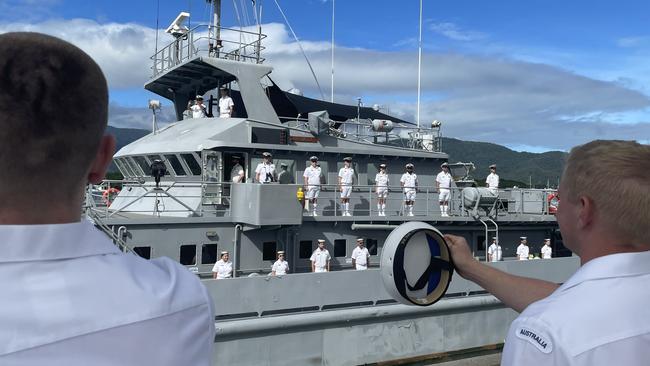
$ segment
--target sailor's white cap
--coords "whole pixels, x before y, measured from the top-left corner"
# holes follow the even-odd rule
[[[441,167],[448,167],[449,166],[447,162],[443,162],[441,165]]]
[[[545,238],[544,241],[549,241],[552,239],[548,238]]]
[[[344,156],[343,161],[346,161],[351,162],[352,160],[352,158],[350,157],[345,157]]]
[[[312,161],[318,161],[318,157],[316,156],[311,156],[309,160]]]
[[[264,157],[270,157],[273,155],[269,152],[263,152],[262,155]]]
[[[362,243],[364,240],[364,239],[360,237],[356,239],[357,242],[361,241]]]
[[[318,239],[318,241],[317,239],[318,243],[325,243],[325,240],[323,239]]]
[[[497,237],[492,237],[493,240],[497,240]]]
[[[491,169],[496,169],[496,164],[492,164],[488,167]]]
[[[222,256],[230,253],[227,251],[222,251],[221,253],[221,257]]]
[[[411,163],[408,163],[404,166],[407,168],[412,168],[415,166]]]
[[[522,237],[521,235],[520,240],[527,240],[527,237],[523,236]]]
[[[386,168],[386,164],[383,164],[383,163],[378,166],[381,168]]]
[[[283,255],[286,253],[283,251],[277,251],[277,254],[279,255]]]
[[[203,100],[204,99],[202,95],[196,95],[195,99],[199,99]]]

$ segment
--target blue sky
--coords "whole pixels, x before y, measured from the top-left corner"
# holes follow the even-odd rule
[[[424,2],[423,105],[421,109],[424,120],[439,119],[445,121],[445,135],[457,138],[496,142],[516,149],[529,151],[562,150],[595,138],[616,138],[648,140],[650,136],[650,68],[646,61],[650,55],[650,4],[646,1],[466,1],[428,1]],[[122,127],[147,127],[150,119],[142,107],[152,95],[141,88],[147,77],[148,57],[154,50],[157,1],[0,0],[0,32],[15,30],[40,31],[56,35],[77,44],[97,60],[106,72],[111,90],[112,115],[111,124]],[[401,117],[413,119],[415,106],[418,1],[337,0],[336,5],[336,101],[353,104],[360,95],[366,104],[379,103]],[[278,0],[312,60],[325,95],[329,95],[329,55],[331,0]],[[264,32],[269,34],[269,62],[275,62],[274,78],[283,88],[298,87],[310,96],[320,96],[273,0],[257,0],[263,7]],[[164,29],[179,12],[191,10],[193,23],[205,20],[208,13],[204,0],[176,1],[160,0],[160,28]],[[223,12],[226,25],[237,26],[232,4],[249,6],[250,0],[223,1]],[[168,40],[168,36],[160,32],[161,45]],[[171,108],[166,108],[167,118],[171,118]]]

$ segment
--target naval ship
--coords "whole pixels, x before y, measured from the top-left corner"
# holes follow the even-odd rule
[[[150,101],[154,121],[151,133],[117,151],[113,160],[125,179],[104,182],[100,192],[89,187],[85,214],[122,249],[148,259],[163,256],[174,259],[201,278],[213,298],[216,315],[215,358],[220,365],[311,365],[408,364],[452,354],[469,355],[486,350],[498,350],[516,314],[475,284],[454,276],[443,299],[430,307],[400,305],[383,288],[378,262],[388,234],[400,225],[414,220],[428,223],[442,232],[465,237],[478,260],[486,260],[486,244],[495,236],[502,247],[504,260],[491,265],[513,273],[561,283],[579,267],[577,258],[564,248],[553,210],[552,189],[500,189],[495,194],[474,186],[473,163],[448,163],[454,179],[448,217],[440,214],[435,179],[442,163],[449,162],[441,144],[441,124],[435,120],[427,129],[361,105],[345,105],[309,98],[293,90],[283,91],[272,79],[273,68],[265,63],[262,31],[221,27],[220,1],[213,1],[214,21],[189,28],[182,24],[190,14],[181,13],[168,30],[171,42],[151,56],[151,76],[144,88],[173,102],[177,121],[159,129],[156,124],[157,101]],[[208,114],[216,114],[218,88],[227,88],[235,104],[233,117],[182,118],[190,100],[206,94]],[[298,199],[310,156],[318,156],[322,174],[317,217]],[[420,182],[413,216],[405,215],[399,180],[407,163],[413,163]],[[349,215],[342,215],[336,177],[345,157],[351,157],[355,175]],[[555,259],[518,261],[514,257],[520,236],[527,236],[532,253],[538,253],[544,238],[551,238]],[[332,258],[330,273],[310,273],[310,258],[318,239],[325,239]],[[387,164],[390,184],[385,215],[379,217],[374,179],[380,164]],[[270,152],[282,181],[263,185],[255,181],[255,167],[261,162],[263,152]],[[221,251],[230,251],[234,268],[232,280],[212,280],[211,270]],[[371,257],[367,271],[353,271],[350,255],[358,237],[364,238]],[[285,251],[291,274],[269,277],[278,250]],[[233,155],[238,157],[245,173],[245,182],[232,183]]]

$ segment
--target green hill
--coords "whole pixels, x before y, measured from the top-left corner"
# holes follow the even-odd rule
[[[553,151],[541,153],[517,152],[498,144],[481,142],[465,141],[452,138],[443,138],[442,148],[444,152],[449,153],[449,162],[474,162],[476,169],[472,176],[480,182],[489,174],[489,165],[497,164],[497,172],[502,180],[517,181],[510,184],[521,185],[516,182],[523,182],[527,186],[530,180],[535,187],[545,187],[548,182],[551,187],[556,187],[562,171],[564,162],[567,154],[559,151]]]
[[[443,151],[449,154],[449,162],[473,162],[476,167],[473,177],[480,182],[484,182],[484,178],[489,172],[487,167],[491,164],[497,164],[498,172],[502,181],[501,187],[506,187],[514,185],[527,186],[530,178],[536,187],[545,187],[548,181],[552,187],[556,186],[562,170],[566,153],[557,151],[542,153],[517,152],[497,144],[480,142],[464,141],[452,138],[443,138]],[[140,129],[118,128],[109,126],[107,132],[116,136],[118,150],[129,143],[147,135],[149,131]],[[112,166],[110,171],[116,171],[116,167]]]

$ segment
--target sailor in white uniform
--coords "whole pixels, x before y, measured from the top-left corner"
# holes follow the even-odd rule
[[[502,249],[500,245],[498,244],[497,239],[498,238],[494,237],[492,239],[492,244],[489,246],[488,251],[488,261],[493,262],[501,261],[502,259]]]
[[[218,101],[219,109],[219,118],[228,118],[232,117],[233,112],[234,108],[234,102],[228,94],[228,90],[226,88],[222,88],[220,92],[221,96]]]
[[[325,240],[319,238],[318,243],[318,247],[312,254],[310,258],[312,270],[312,272],[330,272],[330,263],[331,257],[329,251],[325,247]]]
[[[451,174],[449,172],[449,168],[446,162],[441,165],[441,172],[437,175],[436,180],[436,187],[439,193],[439,200],[441,216],[444,217],[449,217],[448,213],[450,194],[452,178]]]
[[[310,158],[310,165],[305,170],[303,174],[304,182],[306,193],[305,197],[308,201],[311,206],[312,210],[312,215],[317,217],[317,203],[321,185],[321,168],[317,166],[318,162],[318,158],[315,155]]]
[[[278,251],[277,254],[277,259],[272,266],[272,274],[273,276],[284,275],[288,273],[289,271],[289,267],[288,263],[285,259],[285,252],[283,251]]]
[[[263,162],[259,163],[255,171],[256,175],[255,180],[258,182],[263,184],[275,182],[277,181],[276,168],[272,161],[272,156],[270,152],[265,152],[262,154],[263,158]]]
[[[206,108],[204,104],[203,103],[203,96],[199,95],[195,97],[196,101],[190,108],[192,112],[192,118],[204,118],[208,116],[208,113]]]
[[[418,186],[417,176],[414,172],[414,165],[409,162],[406,166],[406,172],[402,176],[400,180],[401,187],[403,187],[404,197],[405,212],[407,216],[413,216],[413,209],[416,197],[417,186]]]
[[[529,248],[527,244],[527,237],[520,237],[520,243],[518,247],[517,248],[516,252],[518,260],[528,260],[529,258]]]
[[[243,183],[244,181],[245,172],[241,164],[240,163],[240,157],[238,156],[233,156],[232,159],[233,166],[231,170],[231,174],[230,175],[232,184],[233,183]]]
[[[499,182],[499,177],[496,173],[496,166],[497,165],[493,164],[489,166],[490,172],[486,179],[486,187],[492,192],[496,194],[498,194]]]
[[[364,245],[364,238],[357,238],[357,247],[355,247],[351,255],[352,263],[353,267],[357,270],[367,270],[369,261],[370,257],[370,254],[368,250]]]
[[[354,175],[354,170],[351,166],[352,157],[346,157],[342,160],[344,161],[344,166],[339,170],[338,177],[338,184],[340,192],[342,212],[342,216],[351,216],[349,209],[349,204],[350,196],[352,191],[352,187]]]
[[[231,261],[229,261],[229,251],[222,251],[220,260],[215,263],[212,270],[214,279],[227,279],[232,277],[233,265]]]
[[[552,257],[552,249],[550,245],[550,240],[551,239],[548,238],[544,239],[544,243],[541,249],[541,253],[542,259],[551,259]]]
[[[531,365],[608,366],[612,365],[647,366],[650,359],[650,321],[648,315],[648,300],[650,296],[650,236],[647,228],[650,212],[650,169],[639,169],[640,162],[650,162],[650,146],[631,141],[596,140],[572,149],[567,159],[559,190],[562,200],[556,216],[564,241],[564,245],[580,258],[580,268],[567,279],[557,278],[547,281],[507,273],[476,261],[465,239],[451,234],[445,237],[459,274],[491,293],[507,306],[520,313],[511,325],[506,338],[501,361],[501,366]]]
[[[385,216],[386,199],[388,195],[389,191],[389,177],[386,171],[386,164],[380,164],[379,168],[379,172],[376,174],[375,179],[377,199],[377,208],[379,216]]]

